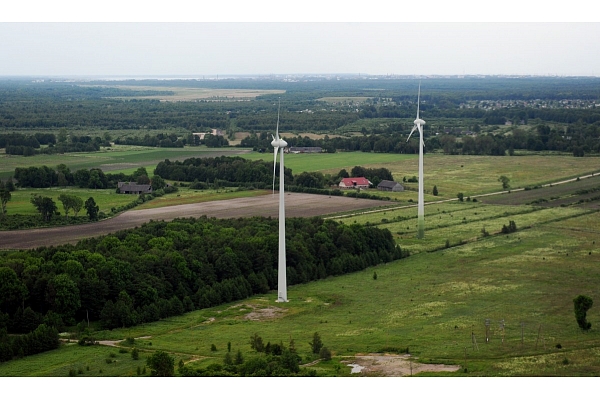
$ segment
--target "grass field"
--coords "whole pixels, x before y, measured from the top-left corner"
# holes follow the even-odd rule
[[[55,188],[21,189],[12,192],[12,199],[7,203],[7,213],[12,215],[16,214],[27,215],[34,215],[38,213],[34,206],[30,203],[31,195],[36,194],[45,197],[49,197],[53,199],[58,208],[59,212],[64,213],[61,202],[57,199],[62,193],[78,196],[85,202],[89,197],[93,197],[101,212],[109,213],[112,207],[116,207],[123,206],[135,200],[137,196],[117,194],[114,189],[99,189],[63,188]],[[81,209],[78,215],[85,215],[85,208]]]
[[[594,327],[587,333],[581,333],[575,322],[572,299],[580,293],[597,299],[600,294],[600,276],[596,273],[600,254],[600,243],[594,243],[600,232],[600,214],[596,213],[540,225],[508,235],[495,235],[457,247],[420,254],[353,274],[289,288],[290,303],[275,303],[275,293],[192,313],[147,325],[98,333],[98,339],[123,339],[127,337],[152,336],[135,344],[144,351],[165,350],[173,353],[176,360],[202,359],[199,364],[223,360],[228,343],[250,356],[249,337],[258,332],[266,341],[287,343],[293,337],[304,360],[311,360],[308,343],[315,331],[319,332],[325,345],[333,351],[335,362],[351,357],[358,353],[376,352],[385,347],[409,347],[412,356],[425,363],[466,364],[468,372],[444,373],[459,376],[598,376],[600,372],[600,336],[598,312],[593,309],[587,314]],[[115,364],[105,364],[107,356],[114,348],[65,346],[52,352],[0,364],[0,376],[66,376],[69,369],[90,367],[89,376],[101,375],[134,376],[141,361],[133,362],[128,354],[117,354]],[[255,308],[277,311],[272,319],[251,320],[246,318]],[[575,230],[568,225],[589,227],[586,231]],[[490,320],[487,343],[485,320]],[[215,344],[217,352],[210,351],[211,344]],[[473,332],[477,343],[476,348],[471,337]],[[377,271],[378,279],[373,279],[373,271]]]
[[[226,154],[234,155],[244,151],[244,149],[233,148],[219,149],[214,149],[203,147],[165,148],[156,148],[137,146],[116,145],[109,148],[102,148],[100,152],[86,153],[71,153],[51,155],[39,155],[31,157],[15,156],[0,154],[0,178],[5,179],[13,175],[16,167],[24,168],[32,166],[47,166],[53,168],[62,163],[68,166],[72,172],[84,168],[100,168],[106,172],[114,172],[133,171],[142,166],[147,168],[150,175],[157,164],[165,159],[180,160],[193,157],[210,156],[218,156]]]
[[[325,173],[331,173],[337,175],[341,169],[345,169],[349,172],[355,166],[360,165],[366,167],[370,167],[374,165],[392,165],[400,160],[418,159],[418,156],[412,155],[404,155],[380,153],[344,152],[336,153],[324,153],[286,154],[284,161],[286,167],[291,168],[294,174],[298,174],[302,172],[308,172],[319,171]],[[253,152],[240,156],[251,160],[264,160],[272,163],[273,159],[273,153],[263,153]]]
[[[311,366],[324,375],[349,375],[349,368],[339,363],[360,353],[377,352],[386,347],[409,348],[414,362],[461,365],[460,371],[442,375],[461,376],[600,376],[600,314],[594,306],[587,314],[593,328],[584,334],[576,325],[572,299],[581,293],[597,300],[600,296],[600,240],[600,212],[575,206],[550,208],[526,204],[531,193],[546,189],[510,193],[516,196],[506,204],[492,204],[493,197],[476,202],[458,201],[427,205],[425,209],[425,239],[416,240],[416,207],[338,218],[343,223],[371,224],[390,229],[398,245],[412,253],[410,257],[355,273],[288,288],[289,303],[276,303],[276,293],[189,313],[182,316],[131,328],[97,332],[96,339],[117,339],[151,336],[135,342],[142,351],[138,362],[110,347],[96,346],[87,348],[71,345],[46,353],[0,364],[0,376],[67,376],[70,370],[82,370],[82,376],[137,376],[137,368],[153,350],[169,351],[174,357],[199,366],[222,361],[229,341],[234,352],[240,349],[246,357],[251,356],[249,337],[257,332],[265,341],[288,343],[292,337],[305,363],[313,359],[308,343],[314,332],[319,332],[325,345],[334,353],[334,361]],[[498,175],[509,175],[513,187],[531,186],[597,171],[597,159],[555,156],[501,157],[470,157],[426,155],[426,189],[436,184],[442,197],[454,197],[458,190],[470,195],[501,189]],[[333,155],[290,155],[285,159],[297,164],[293,172],[349,168],[355,165],[387,166],[395,171],[417,164],[416,156],[354,153],[340,153]],[[555,188],[565,197],[584,186],[594,188],[594,178]],[[511,220],[516,222],[518,232],[503,235],[498,231]],[[178,201],[190,201],[201,194],[182,191]],[[273,317],[249,318],[257,310],[270,311]],[[206,191],[205,196],[231,195]],[[366,156],[362,164],[355,164],[358,156]],[[152,207],[156,199],[143,205]],[[117,361],[107,364],[107,357]],[[401,157],[397,162],[388,156]],[[218,351],[210,350],[213,343]]]

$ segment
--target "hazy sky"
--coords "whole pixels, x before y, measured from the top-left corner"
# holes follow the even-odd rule
[[[255,19],[268,22],[249,22],[252,18],[237,18],[244,22],[26,22],[44,20],[37,10],[0,23],[0,76],[26,75],[91,76],[153,76],[166,75],[201,76],[205,75],[334,73],[454,75],[467,74],[600,75],[600,22],[475,22],[479,16],[464,18],[464,22],[276,22],[279,15]],[[87,15],[59,14],[48,20],[61,21],[95,21]],[[181,20],[191,19],[190,15],[202,16],[202,8],[193,10],[177,9]],[[101,17],[112,11],[115,20],[123,20],[117,10],[104,8]],[[175,20],[172,7],[164,16],[164,20]],[[383,18],[395,10],[385,8],[379,12]],[[372,20],[372,14],[364,13],[364,20]],[[297,15],[307,15],[304,9]],[[140,21],[144,18],[128,18]]]

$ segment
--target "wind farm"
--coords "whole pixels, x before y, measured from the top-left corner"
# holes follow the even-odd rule
[[[72,109],[73,120],[109,107],[126,116],[129,109],[139,109],[139,126],[158,126],[166,121],[151,113],[177,111],[169,117],[187,127],[168,130],[127,129],[102,131],[82,142],[114,142],[98,151],[68,153],[69,147],[80,142],[80,130],[52,131],[58,140],[29,156],[0,153],[3,184],[18,170],[22,182],[33,182],[24,172],[41,170],[55,180],[51,187],[15,187],[0,223],[4,229],[24,209],[29,224],[42,221],[30,199],[36,195],[55,199],[62,194],[94,197],[104,215],[98,222],[77,216],[64,207],[49,220],[63,226],[0,232],[0,285],[12,295],[1,299],[0,343],[21,347],[1,352],[0,376],[156,376],[155,355],[172,358],[174,376],[579,376],[600,376],[596,309],[586,311],[591,329],[582,331],[573,312],[574,297],[598,298],[598,167],[593,122],[553,123],[553,118],[595,117],[591,79],[573,89],[569,80],[551,81],[574,90],[586,100],[554,101],[554,87],[536,79],[492,79],[484,100],[470,100],[486,79],[412,79],[334,80],[280,83],[305,90],[264,93],[249,102],[222,98],[190,104],[158,101],[89,100]],[[26,331],[35,321],[61,326],[58,347],[34,355],[22,342],[52,331],[42,327],[34,336]],[[129,195],[114,192],[113,180],[158,180],[164,179],[173,191]],[[527,97],[546,93],[547,99],[517,106],[503,98],[519,90],[523,82],[537,89]],[[373,187],[343,188],[337,183],[348,176],[368,178]],[[15,123],[32,111],[19,101],[0,103],[0,108],[11,106]],[[19,133],[5,132],[10,141],[34,136],[43,141],[45,132],[22,129]],[[403,191],[385,191],[377,184],[393,180]],[[54,101],[36,103],[51,118]],[[66,153],[36,154],[59,147]],[[319,130],[303,137],[307,125]],[[216,124],[209,131],[195,124]],[[88,90],[57,85],[60,90]],[[327,101],[319,100],[328,84]],[[161,152],[150,160],[143,153]],[[82,187],[68,180],[77,175]],[[1,152],[20,150],[11,144]],[[234,82],[209,82],[230,87]]]

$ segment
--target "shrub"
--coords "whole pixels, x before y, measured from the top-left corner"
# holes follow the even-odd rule
[[[319,352],[319,357],[325,361],[327,361],[331,360],[332,357],[331,352],[327,347],[322,347]]]
[[[591,308],[593,304],[593,300],[589,297],[584,295],[580,295],[573,299],[575,316],[578,324],[581,329],[585,331],[589,330],[591,327],[591,323],[586,320],[586,315],[587,311]]]
[[[137,348],[133,348],[131,354],[132,359],[134,360],[138,360],[139,358],[139,350]]]

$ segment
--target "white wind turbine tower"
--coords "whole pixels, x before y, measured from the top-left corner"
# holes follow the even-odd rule
[[[278,129],[279,121],[279,116],[280,104],[278,107],[278,113],[276,134],[271,144],[274,148],[274,162],[273,185],[273,192],[274,192],[277,157],[277,153],[281,148],[280,157],[280,173],[279,196],[279,240],[278,263],[278,295],[277,302],[287,302],[286,258],[285,235],[285,215],[284,192],[284,149],[287,145],[287,142],[279,137]]]
[[[424,236],[424,213],[423,170],[423,150],[424,146],[423,135],[423,126],[426,122],[419,117],[420,99],[420,84],[419,82],[417,116],[414,122],[414,126],[409,135],[407,143],[414,131],[418,129],[420,135],[419,152],[419,166],[418,189],[418,227],[417,238],[422,239]]]

